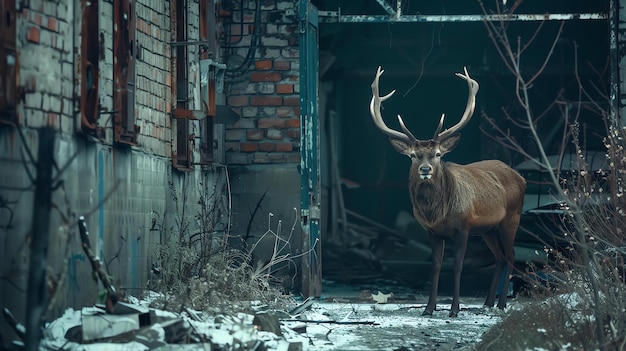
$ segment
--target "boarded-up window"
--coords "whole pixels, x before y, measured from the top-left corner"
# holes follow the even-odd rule
[[[98,95],[99,85],[99,65],[100,53],[99,30],[99,14],[98,1],[81,0],[82,14],[82,22],[80,55],[80,110],[82,131],[93,134],[97,133],[97,121],[99,117]]]
[[[15,0],[0,0],[0,123],[18,124],[18,120],[16,108],[17,98],[17,65],[16,42],[16,22]]]
[[[139,131],[139,127],[135,125],[135,67],[136,43],[135,39],[136,17],[135,9],[133,0],[121,0],[119,1],[114,1],[114,32],[113,41],[114,69],[113,73],[114,85],[113,101],[115,113],[114,124],[114,137],[116,142],[127,144],[136,145]]]

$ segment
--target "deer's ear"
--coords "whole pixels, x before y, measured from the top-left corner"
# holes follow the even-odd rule
[[[408,155],[410,154],[410,145],[403,141],[397,139],[391,138],[389,140],[396,151],[401,154]]]
[[[440,151],[444,154],[448,152],[453,150],[458,144],[461,135],[459,134],[455,134],[449,137],[440,144]]]

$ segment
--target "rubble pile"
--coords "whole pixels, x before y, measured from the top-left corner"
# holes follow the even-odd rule
[[[151,307],[149,300],[139,300],[129,296],[128,302],[117,302],[113,311],[107,311],[104,305],[82,308],[81,310],[67,309],[63,315],[46,326],[39,350],[61,350],[84,351],[123,350],[133,351],[154,350],[166,351],[171,350],[271,350],[298,351],[307,343],[307,339],[292,329],[280,324],[280,319],[294,318],[286,311],[268,311],[259,306],[259,311],[253,314],[241,313],[234,315],[208,316],[203,312],[186,309],[179,314]]]

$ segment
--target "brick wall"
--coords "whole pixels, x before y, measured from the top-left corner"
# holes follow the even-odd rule
[[[183,207],[193,233],[200,230],[194,217],[199,199],[208,199],[225,180],[226,168],[196,167],[187,172],[178,172],[172,168],[171,152],[176,136],[170,114],[173,101],[172,51],[171,2],[133,1],[132,14],[136,14],[136,56],[135,103],[131,110],[139,127],[136,144],[113,147],[114,97],[114,38],[113,7],[118,1],[78,1],[31,0],[17,2],[18,10],[2,16],[15,15],[18,86],[20,94],[16,107],[19,123],[14,126],[0,125],[0,177],[2,202],[11,210],[0,212],[0,276],[9,278],[0,280],[0,309],[9,306],[19,321],[25,320],[28,260],[28,245],[24,245],[32,235],[34,199],[33,172],[35,168],[26,151],[36,154],[38,145],[37,127],[50,126],[57,132],[53,155],[57,166],[63,169],[63,173],[54,172],[56,189],[51,193],[54,207],[50,212],[49,244],[47,264],[51,277],[67,276],[51,314],[62,313],[66,307],[91,306],[97,299],[97,286],[93,281],[82,247],[75,237],[77,216],[83,215],[87,217],[93,248],[102,259],[109,261],[109,271],[116,279],[116,285],[131,294],[138,293],[145,286],[150,264],[162,234],[175,230],[168,226],[162,232],[149,229],[155,215],[164,223],[178,223]],[[87,131],[81,121],[81,78],[88,76],[85,67],[81,65],[82,43],[93,43],[99,52],[88,59],[97,63],[99,75],[96,99],[100,113],[94,127]],[[190,109],[200,109],[198,45],[188,46]],[[189,41],[198,40],[199,16],[199,0],[188,0]],[[94,25],[95,41],[88,40],[82,31],[84,6],[97,4],[98,9],[88,13],[95,16]],[[7,336],[8,325],[0,318],[0,334]],[[198,136],[198,121],[191,121],[189,131]],[[193,146],[194,159],[198,159],[199,144]]]
[[[136,102],[135,107],[137,123],[142,129],[137,141],[146,151],[167,157],[171,155],[172,140],[170,115],[172,103],[171,88],[172,80],[171,67],[170,30],[170,2],[158,1],[137,1],[136,6],[137,21],[136,26],[136,38],[139,44],[140,56],[136,64]]]
[[[256,52],[245,73],[227,77],[227,104],[242,116],[236,124],[226,126],[225,137],[226,162],[233,164],[300,163],[299,72],[298,29],[297,22],[293,14],[297,10],[293,1],[261,2],[261,10],[256,12],[256,2],[250,1],[244,11],[235,11],[226,14],[225,25],[225,44],[233,46],[225,51],[228,58],[229,68],[238,67],[251,49]],[[255,27],[260,38],[255,49],[253,32]],[[244,25],[240,24],[243,17]],[[256,18],[258,12],[260,17]]]
[[[70,133],[74,131],[73,106],[73,69],[72,38],[73,32],[70,24],[73,20],[71,9],[64,2],[40,1],[32,1],[30,7],[23,10],[18,22],[17,47],[20,62],[19,75],[20,79],[19,84],[24,89],[24,104],[17,109],[21,115],[21,122],[27,127],[37,128],[42,126],[49,125],[66,133]]]

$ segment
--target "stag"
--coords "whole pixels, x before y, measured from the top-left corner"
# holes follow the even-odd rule
[[[480,85],[469,76],[466,67],[463,74],[455,74],[468,82],[469,95],[465,111],[457,124],[442,131],[445,115],[441,116],[438,127],[431,140],[418,140],[406,127],[400,115],[398,119],[402,132],[389,128],[382,119],[381,103],[393,95],[395,90],[384,96],[379,95],[379,80],[384,71],[379,67],[371,87],[373,96],[370,105],[371,116],[378,129],[388,136],[392,145],[396,151],[411,158],[408,186],[415,218],[427,230],[432,254],[432,264],[431,289],[428,303],[422,315],[431,315],[436,307],[439,280],[446,238],[452,240],[455,246],[454,269],[454,289],[450,317],[457,317],[459,310],[460,279],[469,235],[480,234],[495,257],[496,265],[485,306],[493,307],[498,283],[505,266],[504,287],[497,304],[500,309],[506,308],[507,290],[514,263],[514,242],[520,219],[525,189],[525,180],[517,172],[501,161],[495,160],[485,160],[464,165],[442,161],[442,157],[456,147],[460,138],[458,132],[471,120],[475,107],[475,99]]]

